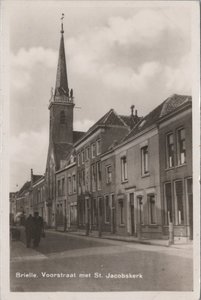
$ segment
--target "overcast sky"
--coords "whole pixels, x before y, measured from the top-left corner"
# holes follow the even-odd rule
[[[183,4],[173,8],[170,1],[167,5],[154,7],[151,2],[140,7],[140,3],[126,2],[110,3],[102,2],[81,2],[49,2],[45,1],[25,2],[20,1],[11,5],[10,12],[10,111],[10,191],[17,191],[26,180],[30,180],[30,169],[33,168],[35,174],[43,174],[45,169],[48,145],[49,115],[48,106],[51,88],[55,86],[56,71],[60,38],[60,14],[65,13],[64,25],[65,45],[69,87],[74,89],[75,103],[77,107],[74,111],[74,130],[86,130],[112,107],[120,114],[130,114],[130,106],[134,103],[139,115],[145,115],[169,96],[175,93],[186,94],[191,94],[191,11],[184,0]]]

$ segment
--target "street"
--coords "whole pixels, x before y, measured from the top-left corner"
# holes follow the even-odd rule
[[[192,291],[193,287],[193,270],[192,249],[186,248],[182,249],[133,243],[80,236],[67,233],[52,232],[46,232],[46,237],[42,239],[39,248],[36,250],[32,248],[27,248],[21,241],[11,241],[11,291],[29,291],[34,292],[41,291],[45,292],[62,291],[88,292],[109,291]]]

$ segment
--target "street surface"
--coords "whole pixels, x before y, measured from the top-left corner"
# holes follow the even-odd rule
[[[51,292],[56,291],[77,292],[81,291],[85,292],[112,291],[192,291],[193,283],[193,271],[192,248],[186,248],[180,249],[161,246],[148,245],[80,236],[64,233],[47,232],[46,237],[42,239],[39,248],[35,249],[26,247],[22,242],[16,241],[11,241],[11,291]]]

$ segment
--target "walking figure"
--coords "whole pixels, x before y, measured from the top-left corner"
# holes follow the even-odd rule
[[[31,241],[33,237],[33,218],[31,214],[30,214],[26,220],[25,221],[25,228],[26,240],[26,244],[27,248],[29,248],[31,243]]]
[[[44,228],[43,218],[39,216],[39,213],[38,212],[34,212],[33,225],[33,245],[34,247],[38,247],[40,242],[41,236],[43,232]]]

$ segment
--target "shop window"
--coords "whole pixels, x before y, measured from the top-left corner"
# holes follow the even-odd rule
[[[165,224],[167,225],[174,220],[171,218],[173,217],[172,214],[173,214],[172,209],[172,198],[171,183],[165,183],[164,187],[165,199]]]
[[[176,204],[175,213],[175,224],[178,225],[183,225],[184,223],[184,212],[183,195],[183,182],[181,181],[176,181],[175,184],[175,206]]]
[[[143,198],[140,194],[138,197],[137,195],[137,199],[138,215],[138,222],[139,224],[143,224],[144,223],[144,219],[143,204]]]
[[[105,223],[109,223],[110,221],[110,206],[109,199],[109,195],[106,195],[105,198]]]

